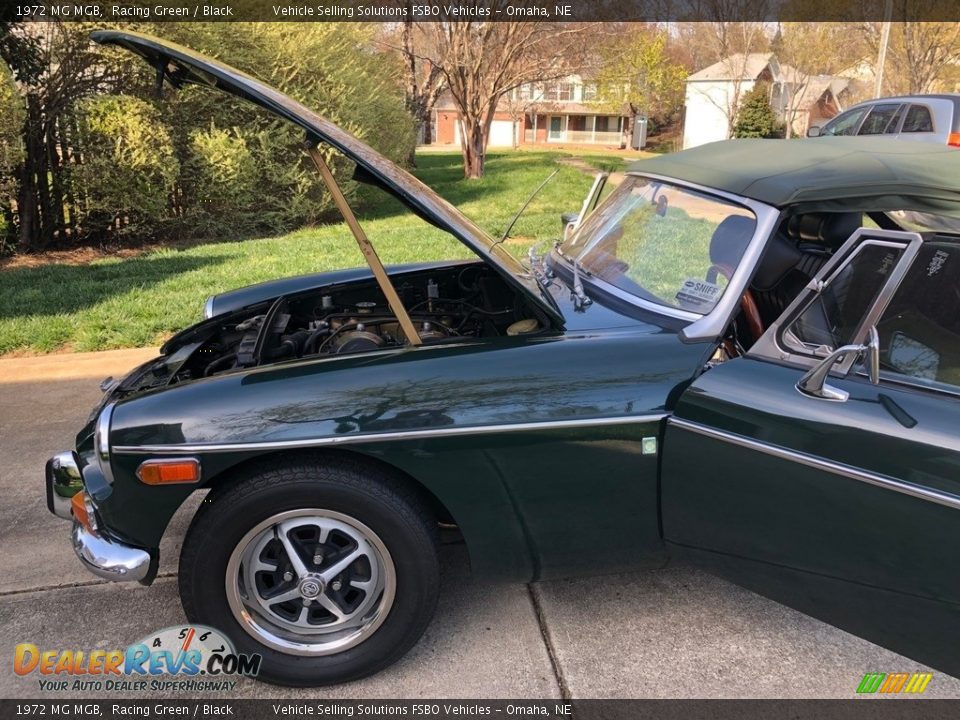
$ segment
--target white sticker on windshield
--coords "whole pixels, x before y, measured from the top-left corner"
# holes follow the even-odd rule
[[[691,278],[684,281],[682,286],[676,295],[676,299],[680,302],[698,307],[712,307],[720,297],[721,293],[721,286],[704,280]]]

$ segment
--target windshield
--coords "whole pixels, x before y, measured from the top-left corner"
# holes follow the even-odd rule
[[[700,314],[708,313],[720,299],[756,228],[756,219],[753,213],[742,206],[691,190],[636,176],[628,177],[584,222],[570,240],[561,247],[561,252],[569,261],[577,257],[583,274],[598,278],[640,298],[677,309]]]

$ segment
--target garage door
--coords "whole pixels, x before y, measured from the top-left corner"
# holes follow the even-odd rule
[[[491,125],[488,146],[513,146],[513,122],[509,120],[494,120]]]
[[[513,122],[509,120],[494,120],[492,123],[488,140],[488,146],[513,147]],[[461,130],[461,126],[459,122],[455,122],[455,131],[454,144],[460,145]]]

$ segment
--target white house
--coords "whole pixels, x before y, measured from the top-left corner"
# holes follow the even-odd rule
[[[770,89],[769,99],[772,109],[779,119],[790,123],[792,135],[803,135],[809,126],[822,124],[842,109],[841,96],[847,93],[850,82],[849,78],[832,76],[807,76],[790,66],[780,63],[772,53],[738,53],[689,76],[686,81],[685,110],[683,147],[687,148],[728,138],[732,122],[745,95],[759,83],[767,83]]]
[[[689,76],[686,81],[683,149],[717,141],[727,139],[731,117],[735,116],[737,106],[744,95],[760,81],[772,82],[774,73],[779,74],[779,67],[772,53],[737,53]]]

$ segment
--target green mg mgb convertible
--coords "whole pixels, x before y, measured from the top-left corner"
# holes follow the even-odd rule
[[[316,166],[369,267],[278,280],[210,297],[204,320],[169,339],[156,358],[103,387],[105,393],[73,449],[53,456],[46,467],[49,510],[72,521],[72,544],[81,561],[101,578],[150,584],[157,572],[160,540],[175,510],[196,490],[209,490],[183,542],[178,583],[187,618],[220,629],[244,652],[263,655],[263,679],[289,685],[320,685],[357,679],[391,665],[415,643],[432,617],[438,594],[437,528],[454,525],[468,549],[472,573],[500,581],[527,581],[663,565],[670,557],[684,557],[757,592],[960,677],[960,233],[960,152],[945,147],[863,138],[727,141],[640,162],[604,197],[602,175],[554,248],[518,260],[448,202],[343,130],[250,76],[176,45],[134,33],[102,30],[93,38],[135,52],[172,85],[201,84],[253,103],[303,129],[305,154]],[[473,260],[385,268],[326,164],[334,151],[355,164],[355,179],[375,185],[476,253]]]

